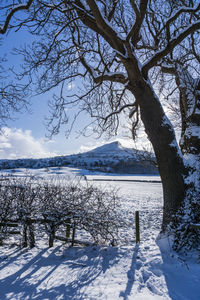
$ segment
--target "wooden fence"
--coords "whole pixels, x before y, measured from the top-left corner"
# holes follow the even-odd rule
[[[86,245],[89,245],[90,243],[82,241],[75,239],[76,226],[73,224],[71,224],[71,219],[68,218],[65,223],[63,221],[59,224],[49,219],[35,219],[27,218],[22,221],[23,220],[4,220],[6,221],[0,223],[0,227],[4,227],[4,232],[7,234],[18,234],[22,235],[22,247],[26,247],[28,246],[31,248],[35,246],[35,239],[34,224],[44,224],[48,225],[49,231],[48,229],[49,247],[53,247],[54,241],[55,239],[71,243],[72,247],[75,243]],[[57,235],[56,234],[56,227],[61,224],[65,226],[66,228],[66,235],[65,237]],[[8,230],[8,228],[16,228],[16,230]],[[19,229],[22,225],[22,229],[20,231]]]
[[[35,237],[34,224],[41,224],[48,225],[48,230],[46,230],[48,237],[48,243],[49,247],[53,247],[54,243],[54,240],[58,240],[66,242],[71,244],[72,247],[74,244],[87,245],[85,246],[91,245],[91,243],[75,239],[76,228],[75,224],[71,224],[71,219],[69,216],[64,222],[63,219],[60,223],[48,218],[40,219],[32,219],[27,217],[22,220],[21,219],[11,220],[13,219],[8,220],[4,220],[3,222],[0,222],[0,229],[3,228],[3,232],[6,234],[18,235],[22,235],[22,247],[28,247],[33,248],[35,245]],[[140,230],[139,211],[135,211],[135,223],[136,243],[140,243]],[[65,225],[65,236],[56,235],[56,230],[59,225]],[[0,244],[2,244],[2,240],[0,236]],[[9,227],[12,230],[8,230]],[[20,227],[22,227],[21,229],[20,231]]]

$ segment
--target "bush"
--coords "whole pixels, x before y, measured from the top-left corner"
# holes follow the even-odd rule
[[[95,243],[105,243],[116,244],[120,236],[119,232],[121,227],[126,225],[120,213],[120,201],[115,190],[108,189],[103,190],[79,179],[71,180],[65,180],[53,179],[40,181],[30,175],[25,178],[17,178],[13,176],[2,177],[0,189],[0,202],[1,222],[18,221],[22,226],[22,244],[26,247],[28,238],[33,240],[28,244],[34,245],[34,230],[33,223],[39,224],[39,230],[43,228],[48,235],[50,240],[49,245],[52,245],[55,235],[58,230],[69,230],[69,225],[73,228],[86,231]],[[6,225],[0,227],[2,236],[6,237]],[[29,233],[27,239],[27,229]]]

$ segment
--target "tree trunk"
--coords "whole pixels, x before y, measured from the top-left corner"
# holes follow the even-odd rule
[[[182,127],[180,145],[188,170],[188,177],[186,181],[188,188],[192,189],[197,192],[200,188],[200,125],[200,80],[193,79],[188,71],[182,68],[179,68],[176,75],[176,81],[179,88],[180,94],[180,107],[182,122]]]
[[[159,100],[153,90],[150,83],[140,76],[136,82],[134,77],[134,85],[130,83],[130,88],[132,91],[140,108],[141,119],[142,119],[147,135],[151,142],[154,149],[162,182],[164,203],[162,231],[164,231],[171,220],[172,215],[176,212],[184,200],[185,192],[184,175],[186,171],[183,160],[183,158],[178,146],[173,128],[170,122],[164,112]]]
[[[195,113],[193,113],[193,115],[188,118],[187,119],[185,130],[181,138],[180,145],[188,170],[188,176],[186,180],[187,187],[196,192],[200,191],[200,115]]]

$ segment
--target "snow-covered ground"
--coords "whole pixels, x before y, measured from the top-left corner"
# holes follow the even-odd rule
[[[159,181],[159,177],[125,176],[109,176],[97,174],[93,175],[87,171],[81,171],[73,169],[73,173],[81,174],[89,180],[109,178],[109,181],[93,181],[93,185],[106,186],[110,185],[117,188],[123,205],[123,214],[132,221],[133,225],[124,233],[128,238],[127,244],[122,243],[117,247],[106,246],[70,247],[66,244],[57,241],[54,247],[49,249],[45,240],[38,241],[36,247],[32,249],[21,249],[17,243],[6,244],[0,248],[0,299],[26,300],[31,299],[43,300],[48,299],[59,299],[110,300],[125,299],[142,300],[160,299],[185,300],[200,300],[200,267],[194,255],[189,254],[187,258],[179,256],[172,251],[169,238],[158,237],[162,216],[162,190]],[[32,170],[36,176],[45,177],[58,175],[68,177],[72,172],[67,168],[53,168],[48,170]],[[134,210],[140,210],[141,234],[141,243],[135,246]],[[22,176],[27,175],[23,169],[19,169],[15,174]],[[112,178],[120,181],[110,181]],[[134,182],[135,178],[141,182]],[[154,182],[148,183],[148,179]]]

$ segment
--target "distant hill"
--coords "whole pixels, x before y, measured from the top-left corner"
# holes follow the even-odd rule
[[[149,156],[146,152],[128,148],[123,147],[120,142],[116,141],[99,147],[87,152],[71,155],[37,159],[27,159],[5,160],[0,160],[0,168],[3,169],[28,168],[40,168],[57,167],[61,167],[65,166],[72,167],[82,168],[96,171],[113,173],[142,174],[157,174],[158,172],[157,168],[147,159],[144,157]]]

